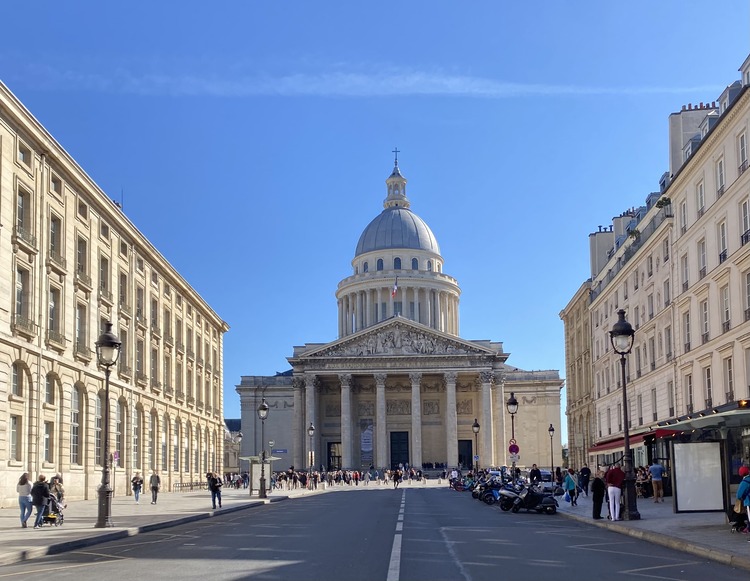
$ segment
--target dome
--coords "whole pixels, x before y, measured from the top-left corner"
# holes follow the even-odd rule
[[[439,255],[440,251],[436,238],[426,223],[409,209],[401,206],[392,206],[384,209],[365,229],[359,239],[356,250],[355,257],[373,251],[391,249],[411,249],[424,250]]]

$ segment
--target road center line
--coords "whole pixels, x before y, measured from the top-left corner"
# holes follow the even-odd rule
[[[403,528],[403,518],[405,506],[405,491],[403,491],[396,529],[396,534],[394,534],[394,538],[387,576],[387,581],[399,581],[400,575],[400,566],[401,554],[402,536],[401,532]]]

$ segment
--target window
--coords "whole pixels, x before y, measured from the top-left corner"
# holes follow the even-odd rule
[[[707,267],[706,250],[706,242],[704,238],[698,242],[697,250],[698,252],[699,274],[699,278],[702,278],[706,276]]]
[[[61,322],[61,290],[51,285],[49,293],[48,329],[51,339],[60,343],[64,338],[61,332],[62,331]]]
[[[87,345],[87,309],[86,304],[78,303],[76,307],[76,337],[77,349],[84,349]]]
[[[136,262],[136,268],[141,274],[144,270],[144,262],[142,258],[141,257],[137,257]]]
[[[32,196],[30,192],[23,188],[19,187],[17,194],[16,219],[16,236],[23,241],[35,246],[35,241],[33,237],[32,212]]]
[[[664,338],[666,354],[667,360],[671,360],[672,356],[672,334],[671,327],[667,326],[664,330]]]
[[[136,409],[133,416],[132,435],[132,450],[133,464],[132,468],[140,468],[142,464],[141,459],[141,434],[142,426],[141,422],[142,418],[142,413],[140,410]]]
[[[383,261],[382,259],[378,259],[376,265],[377,272],[378,271],[382,271],[383,269]]]
[[[687,227],[687,201],[682,201],[680,205],[680,229],[681,233],[685,234]]]
[[[189,423],[186,429],[186,433],[183,439],[183,472],[189,473],[191,468],[190,447],[190,442],[192,437],[191,428]]]
[[[14,362],[11,368],[11,394],[15,396],[22,397],[24,396],[24,371],[20,363]]]
[[[52,173],[50,180],[50,190],[56,194],[56,195],[61,197],[63,192],[63,187],[62,180],[56,174]]]
[[[723,157],[717,161],[716,166],[716,176],[717,192],[717,196],[721,196],[724,192],[725,185],[724,166],[724,162]]]
[[[698,209],[698,217],[700,218],[706,210],[706,194],[703,188],[703,183],[701,180],[695,188],[695,204]]]
[[[711,367],[707,367],[703,369],[704,386],[705,406],[707,408],[713,406],[712,387],[712,378]]]
[[[152,271],[151,276],[151,283],[154,285],[158,286],[158,274],[156,271]]]
[[[126,410],[124,402],[120,401],[116,405],[114,438],[115,450],[119,453],[114,463],[118,467],[123,467],[123,462],[125,455],[125,424]]]
[[[79,388],[74,386],[71,393],[70,437],[70,461],[72,465],[81,465],[80,434],[81,436],[81,400]]]
[[[665,307],[669,305],[671,301],[671,289],[670,280],[668,279],[664,281],[663,286],[664,305]]]
[[[683,292],[687,291],[689,283],[689,275],[688,258],[687,253],[681,257],[681,273]]]
[[[53,213],[50,218],[50,236],[49,243],[50,257],[55,263],[62,264],[63,253],[62,238],[62,219]]]
[[[412,258],[412,270],[418,270],[419,268],[418,259],[416,258]]]
[[[683,332],[685,351],[686,352],[690,351],[691,345],[691,339],[690,316],[690,311],[683,313]]]
[[[127,242],[123,241],[120,242],[120,247],[119,251],[121,256],[126,257],[128,256],[129,251],[129,247]]]
[[[101,222],[100,225],[100,236],[103,240],[108,241],[110,240],[110,230],[109,226],[105,222]]]
[[[400,257],[396,257],[395,259],[394,257],[394,270],[400,270],[401,268],[401,261]]]
[[[157,461],[156,457],[157,453],[157,441],[156,437],[157,429],[157,416],[153,412],[150,416],[149,427],[149,433],[148,438],[149,446],[148,450],[149,454],[148,465],[150,470],[155,470],[157,465]]]
[[[669,261],[670,254],[669,241],[668,239],[664,239],[662,246],[663,262],[666,262],[665,263]]]
[[[16,274],[15,316],[18,322],[30,322],[31,315],[30,310],[30,306],[31,302],[29,294],[30,285],[29,280],[30,276],[29,271],[23,268],[19,267]]]
[[[734,391],[733,387],[734,383],[733,374],[733,362],[732,357],[728,357],[723,360],[723,367],[724,383],[726,391],[725,395],[727,403],[734,400]]]
[[[169,420],[167,416],[165,416],[162,423],[161,444],[161,470],[166,472],[168,468],[168,440]]]
[[[708,302],[709,301],[705,300],[700,303],[700,317],[701,331],[702,343],[708,342],[709,338],[709,317]]]
[[[158,300],[152,296],[151,303],[151,309],[150,313],[151,319],[151,325],[153,329],[159,329],[159,321],[158,317],[159,313],[159,307]]]
[[[99,288],[106,293],[109,293],[110,285],[110,272],[109,259],[104,256],[100,256],[99,263]]]
[[[102,431],[103,427],[103,420],[102,416],[105,403],[104,400],[104,393],[100,393],[96,398],[95,407],[94,425],[95,445],[95,462],[99,465],[103,465]]]
[[[740,164],[738,169],[740,176],[746,170],[748,166],[747,149],[746,139],[746,135],[744,132],[739,135],[738,140],[738,157]]]
[[[142,378],[144,374],[144,343],[142,339],[138,339],[136,343],[136,373],[137,377]]]
[[[366,260],[363,264],[363,273],[367,273],[369,270],[369,265],[367,261]]]
[[[656,389],[652,387],[651,392],[651,396],[652,420],[656,422],[658,416],[657,411],[657,398]]]
[[[428,260],[427,263],[427,271],[430,272],[433,270],[432,260]]]
[[[634,312],[633,321],[635,329],[638,329],[640,326],[640,309],[639,305],[634,307]]]
[[[54,374],[48,373],[45,379],[45,403],[51,405],[55,405],[55,388],[56,384]]]
[[[83,236],[78,236],[76,246],[76,272],[84,275],[88,273],[88,262],[87,258],[88,248],[87,240]]]
[[[180,451],[179,447],[180,435],[180,425],[176,419],[173,426],[173,435],[172,433],[173,441],[173,469],[175,472],[179,472],[179,467]]]
[[[54,444],[53,438],[54,430],[54,423],[49,421],[45,421],[44,424],[43,447],[43,461],[49,463],[54,463],[54,454],[53,456]]]
[[[19,163],[23,164],[26,168],[30,170],[32,166],[32,153],[30,148],[24,143],[19,140],[18,145],[17,159]]]
[[[650,254],[647,258],[647,274],[650,278],[653,274],[653,258]]]
[[[728,255],[727,240],[727,233],[726,222],[722,221],[718,227],[718,235],[717,235],[720,254],[719,255],[719,262],[722,263],[726,260]]]
[[[650,363],[650,369],[653,370],[655,369],[656,355],[655,346],[655,342],[654,337],[650,337],[648,340],[649,353],[650,357],[649,359]]]
[[[669,411],[668,409],[669,417],[673,417],[675,414],[675,402],[674,385],[673,381],[667,381],[667,393],[668,403]]]
[[[692,413],[694,409],[694,402],[693,385],[692,374],[687,374],[685,377],[685,400],[687,409],[687,413]]]
[[[156,348],[152,348],[151,351],[151,363],[150,361],[151,383],[152,385],[157,387],[159,386],[158,377],[158,351]]]
[[[654,315],[654,300],[653,293],[649,293],[647,297],[647,308],[648,316],[649,320],[653,319]]]
[[[638,419],[638,424],[641,425],[643,424],[643,407],[642,394],[638,394],[636,400],[637,415]]]
[[[81,201],[78,202],[77,211],[78,217],[84,220],[88,219],[88,207],[85,202]]]
[[[750,200],[746,199],[741,204],[741,226],[742,238],[741,242],[743,245],[750,240]]]
[[[21,438],[21,417],[16,415],[10,415],[10,459],[16,461],[22,461],[21,453],[22,451]]]
[[[723,332],[727,332],[730,327],[731,316],[730,311],[730,301],[729,286],[727,285],[720,289],[720,297],[721,305],[720,305],[722,316],[722,328]]]
[[[119,294],[119,306],[128,308],[129,304],[129,294],[128,290],[129,286],[128,281],[128,275],[124,272],[120,272],[119,279],[118,296]]]
[[[636,291],[639,287],[639,273],[637,269],[633,274],[633,287]]]

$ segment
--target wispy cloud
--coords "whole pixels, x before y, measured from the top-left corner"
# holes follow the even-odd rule
[[[411,70],[396,70],[377,73],[350,72],[342,71],[314,73],[269,74],[167,73],[155,72],[137,73],[125,68],[116,68],[104,74],[41,66],[26,69],[25,78],[16,80],[28,86],[32,84],[38,88],[147,95],[194,96],[206,96],[226,98],[261,96],[303,96],[359,98],[366,97],[435,96],[498,99],[525,97],[616,95],[623,96],[642,96],[662,94],[698,94],[706,92],[716,93],[724,87],[712,86],[593,86],[569,84],[515,83],[480,77]]]

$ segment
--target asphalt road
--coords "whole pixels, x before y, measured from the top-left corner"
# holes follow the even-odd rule
[[[544,580],[639,579],[735,581],[746,576],[746,572],[555,515],[504,512],[446,488],[409,489],[361,488],[281,502],[71,552],[0,568],[0,580],[9,578],[66,580],[173,579],[177,581],[197,579],[225,580],[376,581],[476,581],[514,578]]]

